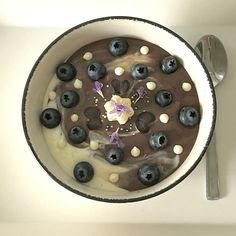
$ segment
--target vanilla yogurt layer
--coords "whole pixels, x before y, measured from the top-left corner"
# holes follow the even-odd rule
[[[124,193],[128,191],[118,187],[115,184],[108,181],[111,175],[118,174],[128,171],[126,170],[128,169],[120,166],[110,166],[105,160],[98,157],[96,151],[92,150],[89,146],[85,148],[80,148],[73,146],[69,143],[67,141],[63,132],[61,125],[53,129],[48,129],[42,126],[42,130],[47,144],[51,153],[52,158],[54,158],[62,169],[72,178],[74,178],[73,171],[74,167],[76,163],[84,161],[88,161],[92,162],[96,173],[93,179],[88,183],[85,184],[92,188],[103,191],[112,192]],[[43,105],[44,108],[57,108],[56,97],[52,101],[49,96],[58,84],[58,80],[55,75],[51,81],[45,94]],[[93,142],[100,143],[101,141],[98,137],[94,136]]]

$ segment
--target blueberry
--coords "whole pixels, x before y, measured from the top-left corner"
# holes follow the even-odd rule
[[[124,157],[124,153],[122,149],[117,147],[118,148],[113,148],[109,149],[107,153],[106,154],[106,160],[110,163],[114,165],[118,165],[123,159]]]
[[[193,107],[189,106],[185,106],[180,110],[180,114],[179,117],[182,124],[186,126],[194,126],[198,124],[200,120],[200,115],[198,111]]]
[[[43,110],[40,116],[40,120],[41,124],[47,128],[54,128],[60,124],[61,120],[61,115],[58,110],[57,110],[53,108],[48,108],[44,110]]]
[[[123,55],[127,52],[129,44],[128,46],[128,44],[126,40],[121,38],[113,38],[110,42],[108,46],[109,51],[113,56],[117,57]]]
[[[154,134],[153,132],[149,138],[149,143],[150,147],[154,150],[160,150],[166,147],[168,143],[168,140],[166,135],[162,132],[154,132]]]
[[[80,162],[75,165],[73,173],[74,173],[74,176],[79,182],[84,183],[88,182],[92,179],[94,175],[94,171],[92,165],[90,163],[83,161],[85,162]]]
[[[156,103],[162,107],[164,107],[168,105],[172,102],[172,95],[169,91],[165,90],[161,90],[157,92],[155,98]]]
[[[142,80],[148,77],[148,73],[149,74],[147,66],[142,64],[136,64],[132,66],[131,71],[131,75],[133,79],[138,80]]]
[[[157,164],[145,163],[139,168],[138,173],[138,179],[146,186],[151,186],[157,183],[158,183],[159,180],[161,175],[160,172],[159,168]]]
[[[68,63],[62,63],[58,65],[56,69],[56,74],[59,80],[60,79],[62,81],[69,81],[75,78],[76,74],[77,73],[75,68],[72,64]]]
[[[92,80],[96,81],[102,79],[106,74],[106,68],[102,63],[98,62],[93,62],[91,63],[90,63],[87,69],[88,75]]]
[[[68,135],[68,137],[71,142],[75,144],[79,144],[85,141],[87,137],[87,133],[85,129],[79,125],[77,125],[73,127],[69,130]]]
[[[164,73],[168,74],[172,73],[177,70],[178,66],[178,63],[175,57],[173,56],[168,56],[164,58],[161,62],[161,68]]]
[[[68,90],[64,92],[63,93],[60,98],[61,105],[66,108],[70,108],[76,106],[79,102],[79,95],[74,91],[72,90]]]

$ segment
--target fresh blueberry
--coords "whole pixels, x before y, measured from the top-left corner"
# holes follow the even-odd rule
[[[121,38],[113,38],[110,42],[108,46],[109,51],[113,56],[117,57],[123,55],[127,52],[129,44],[128,46],[128,44],[126,40]]]
[[[164,58],[161,62],[161,68],[164,73],[168,74],[172,73],[177,70],[178,66],[178,63],[175,57],[173,56],[168,56]]]
[[[70,63],[62,63],[58,65],[56,69],[56,74],[59,80],[60,79],[62,81],[69,81],[75,78],[76,74],[76,70],[74,66]]]
[[[109,149],[107,153],[106,154],[106,160],[110,163],[114,165],[118,165],[123,159],[124,157],[124,153],[122,149],[117,147],[118,148],[113,148]]]
[[[138,80],[142,80],[148,77],[148,73],[149,74],[147,66],[142,64],[136,64],[132,66],[131,71],[131,75],[133,79]]]
[[[54,128],[60,124],[61,120],[61,115],[58,110],[57,110],[53,108],[48,108],[44,110],[43,110],[40,116],[40,120],[41,124],[47,128]]]
[[[76,106],[79,102],[79,95],[74,91],[72,90],[68,90],[64,92],[63,93],[60,98],[61,105],[66,108],[70,108]]]
[[[200,120],[200,115],[198,111],[193,107],[189,106],[184,106],[180,111],[180,115],[179,117],[182,124],[186,126],[194,126],[198,124]]]
[[[157,183],[158,183],[159,180],[161,175],[160,172],[159,168],[157,164],[145,163],[139,168],[138,173],[138,179],[146,186],[151,186]]]
[[[75,144],[79,144],[85,141],[87,137],[87,133],[85,129],[79,125],[77,125],[73,127],[69,130],[68,135],[68,137],[71,142]]]
[[[88,75],[92,80],[96,81],[102,79],[106,74],[106,68],[102,63],[98,62],[93,62],[91,63],[90,63],[87,69]]]
[[[164,107],[168,105],[172,102],[172,95],[169,91],[165,90],[161,90],[157,92],[155,98],[156,103],[162,107]]]
[[[88,182],[92,179],[94,175],[94,171],[92,165],[90,163],[83,161],[85,162],[80,162],[75,165],[74,169],[73,173],[74,171],[74,176],[78,182],[84,183]]]
[[[154,132],[154,134],[153,132],[149,138],[149,143],[150,147],[154,150],[160,150],[166,147],[168,143],[168,140],[166,135],[162,132]]]

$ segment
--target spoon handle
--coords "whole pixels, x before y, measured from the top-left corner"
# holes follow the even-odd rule
[[[218,164],[216,148],[215,133],[213,133],[212,139],[207,150],[206,157],[206,196],[208,200],[215,200],[219,199],[219,183],[218,168]]]

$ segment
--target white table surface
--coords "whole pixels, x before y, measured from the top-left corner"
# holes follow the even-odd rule
[[[236,27],[229,26],[227,27],[185,28],[177,27],[173,29],[193,45],[200,36],[206,33],[212,33],[221,38],[226,48],[228,55],[229,66],[227,78],[217,89],[218,113],[218,120],[216,129],[217,135],[217,149],[219,156],[221,191],[221,199],[217,201],[207,201],[205,197],[205,159],[203,159],[196,169],[181,183],[171,190],[160,196],[142,202],[123,204],[112,204],[99,202],[80,197],[63,188],[51,179],[38,164],[26,143],[21,124],[21,102],[24,85],[33,64],[43,49],[57,36],[65,30],[61,28],[32,28],[0,27],[0,78],[1,82],[0,91],[0,104],[1,108],[0,125],[1,153],[0,176],[1,183],[0,194],[0,222],[90,222],[105,223],[109,222],[128,223],[180,223],[199,224],[203,223],[226,224],[236,224],[235,202],[236,198],[236,147],[235,142],[236,124],[236,108],[235,104],[236,84],[236,69],[234,65],[236,60]]]

